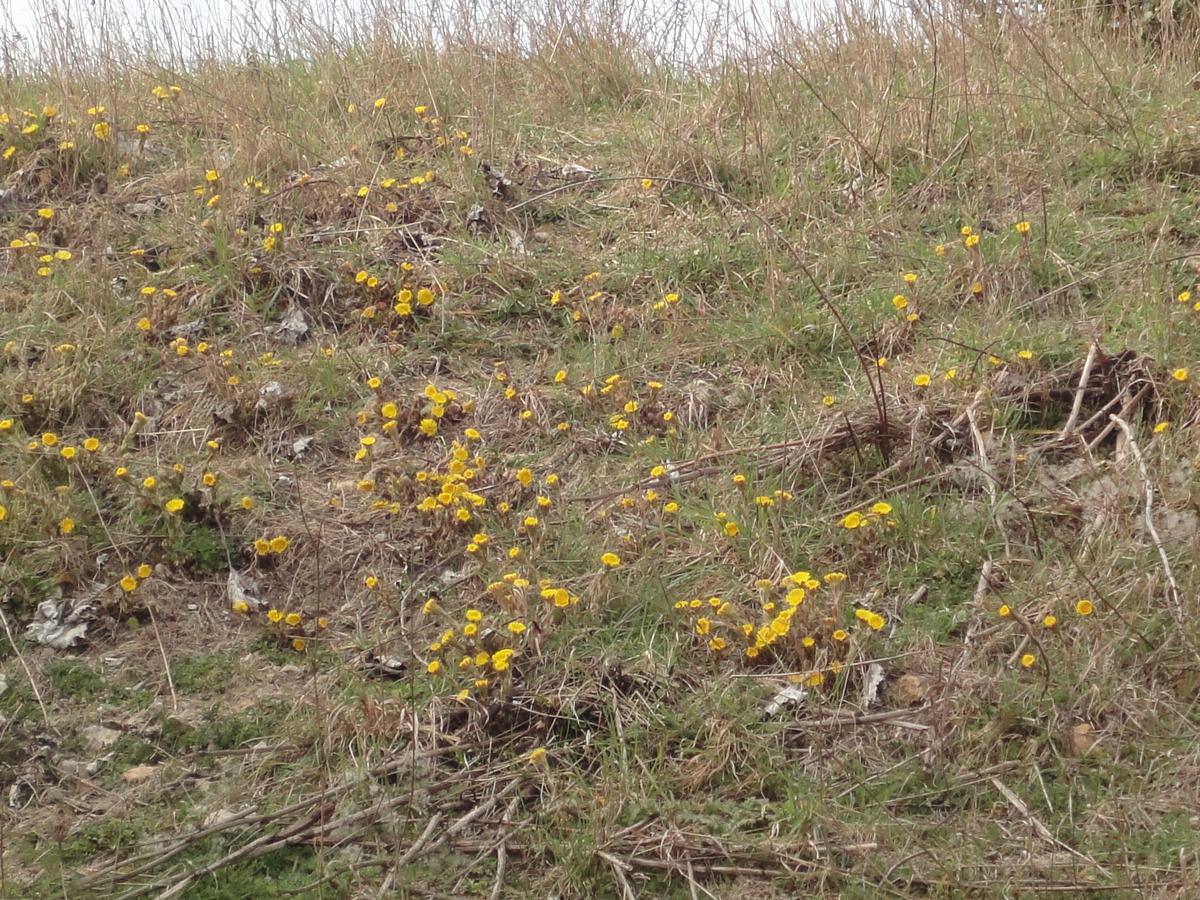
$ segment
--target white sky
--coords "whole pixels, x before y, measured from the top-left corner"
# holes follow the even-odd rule
[[[743,46],[768,29],[773,13],[784,10],[795,22],[814,5],[833,0],[511,0],[0,0],[0,60],[36,58],[44,46],[75,50],[133,44],[140,56],[180,65],[197,49],[243,61],[251,53],[267,58],[294,52],[306,42],[327,46],[331,40],[348,47],[377,27],[436,40],[472,34],[486,41],[489,32],[522,42],[530,32],[553,34],[560,24],[555,14],[560,5],[569,12],[585,6],[590,22],[619,21],[661,55],[700,63],[703,49],[712,45]]]

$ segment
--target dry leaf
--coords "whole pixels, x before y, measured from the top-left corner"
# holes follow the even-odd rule
[[[934,685],[934,680],[930,676],[913,673],[909,673],[899,677],[892,686],[890,693],[894,701],[900,706],[910,706],[928,701]]]
[[[123,773],[122,777],[125,782],[131,784],[138,784],[147,780],[151,777],[158,771],[158,767],[149,765],[140,765],[130,769]]]
[[[885,672],[883,666],[878,663],[872,663],[867,667],[864,677],[861,693],[861,705],[866,710],[878,701],[885,679]]]
[[[1097,754],[1103,749],[1100,735],[1089,723],[1083,722],[1074,726],[1071,733],[1071,751],[1078,756],[1087,756]]]

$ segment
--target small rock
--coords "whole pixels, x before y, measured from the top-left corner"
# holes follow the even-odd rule
[[[77,777],[86,777],[89,773],[90,766],[82,760],[64,757],[54,761],[54,764],[60,773],[70,776]]]
[[[283,384],[277,381],[271,381],[259,388],[259,398],[256,404],[256,409],[265,412],[275,411],[292,400],[292,394]]]
[[[99,725],[92,725],[83,729],[80,733],[86,747],[92,751],[101,751],[109,747],[121,736],[122,732]]]

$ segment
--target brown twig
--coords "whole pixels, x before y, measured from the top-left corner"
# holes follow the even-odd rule
[[[1080,413],[1091,370],[1097,355],[1099,347],[1097,342],[1093,341],[1090,346],[1081,373],[1070,414],[1060,433],[1058,440],[1065,441],[1071,436]]]
[[[0,620],[13,651],[26,675],[35,698],[41,710],[44,721],[48,728],[55,730],[49,719],[48,711],[36,682],[22,652],[16,642],[2,604],[0,604]]]
[[[1167,584],[1167,599],[1171,614],[1181,641],[1186,650],[1193,658],[1197,658],[1197,647],[1190,634],[1189,619],[1184,608],[1181,592],[1163,542],[1154,524],[1153,509],[1153,500],[1155,489],[1146,462],[1130,426],[1120,416],[1110,416],[1112,423],[1122,430],[1138,465],[1145,495],[1143,515],[1146,529],[1159,555]]]

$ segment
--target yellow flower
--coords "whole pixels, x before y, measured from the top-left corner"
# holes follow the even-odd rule
[[[908,305],[908,301],[906,297],[898,294],[892,298],[892,302],[896,309],[900,310],[906,308]]]
[[[76,447],[71,446],[65,446],[60,451],[60,455],[65,459],[69,460],[74,459],[77,453]]]
[[[59,523],[59,529],[62,534],[67,535],[71,534],[75,528],[75,521],[69,517],[65,517]]]
[[[248,496],[243,496],[240,502],[241,507],[245,510],[251,510],[254,506],[254,499]]]
[[[1058,621],[1056,616],[1052,615],[1046,615],[1043,620],[1043,625],[1047,628],[1053,628],[1057,625]]]
[[[1032,654],[1026,654],[1022,656],[1021,661],[1022,666],[1029,668],[1033,666],[1036,662],[1036,657]]]
[[[931,378],[929,374],[921,373],[914,377],[913,384],[920,387],[928,386],[931,382]]]
[[[150,565],[142,563],[138,568],[137,573],[138,577],[145,579],[150,577],[153,571]]]
[[[885,502],[877,502],[872,507],[872,512],[881,516],[890,514],[893,511],[893,507],[889,504]]]
[[[96,438],[90,437],[85,439],[83,445],[85,450],[89,452],[96,452],[100,447],[100,441]]]
[[[540,747],[533,750],[529,753],[527,758],[530,763],[535,764],[539,764],[544,762],[548,753],[544,747]]]
[[[93,132],[96,138],[100,140],[106,140],[109,138],[111,131],[110,125],[106,122],[101,121],[96,123],[93,127]]]
[[[185,504],[183,499],[178,498],[174,498],[167,501],[165,505],[165,508],[168,513],[177,513],[183,509]]]
[[[736,522],[728,521],[723,527],[726,534],[731,537],[735,537],[740,533],[740,529]]]
[[[1009,617],[1012,613],[1011,608],[1006,604],[999,606],[998,613],[1001,617]]]
[[[847,632],[841,629],[836,629],[832,634],[833,639],[837,641],[841,642],[846,640],[848,636]]]
[[[278,536],[270,540],[269,545],[271,552],[278,554],[283,553],[290,545],[290,540],[284,536]]]
[[[1079,615],[1084,616],[1090,615],[1094,612],[1094,607],[1091,601],[1085,599],[1077,602],[1075,606],[1076,611]]]
[[[606,567],[614,568],[621,565],[621,559],[616,553],[610,552],[606,552],[601,557],[601,561]]]
[[[56,434],[51,432],[47,432],[42,435],[41,441],[44,446],[51,447],[55,446],[59,440]]]
[[[272,609],[268,611],[267,616],[268,620],[273,623],[279,623],[283,618],[283,613],[282,613],[276,609]]]
[[[293,612],[286,615],[284,619],[287,625],[294,627],[299,625],[302,620],[302,616],[298,613]]]
[[[1188,380],[1189,376],[1189,369],[1180,367],[1174,370],[1172,374],[1173,374],[1174,379],[1180,382],[1184,382]]]
[[[1023,221],[1016,223],[1014,227],[1016,232],[1023,235],[1029,233],[1031,227],[1029,221]]]
[[[126,592],[132,592],[137,587],[138,583],[137,579],[131,575],[125,575],[120,582],[120,587]]]
[[[841,520],[841,526],[848,529],[855,529],[863,525],[865,520],[861,514],[857,512],[852,512]]]
[[[1163,421],[1156,424],[1153,430],[1155,434],[1161,434],[1165,432],[1169,427],[1170,423],[1166,421]]]
[[[40,208],[36,211],[38,216],[43,219],[48,220],[53,218],[55,214],[53,209],[49,208]]]
[[[293,649],[299,652],[303,652],[307,646],[307,640],[302,637],[296,637],[291,641]]]

